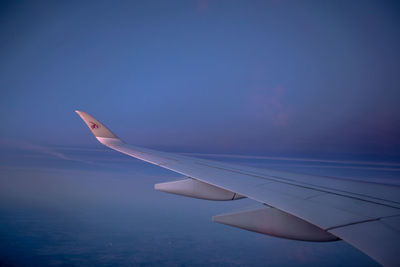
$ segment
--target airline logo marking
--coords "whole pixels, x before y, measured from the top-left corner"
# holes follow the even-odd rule
[[[99,125],[95,124],[97,123],[90,122],[91,126],[90,124],[90,127],[92,130],[99,128]]]

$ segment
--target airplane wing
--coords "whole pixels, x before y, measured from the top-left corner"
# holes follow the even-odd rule
[[[298,240],[322,242],[333,241],[342,239],[365,253],[381,264],[387,266],[400,266],[400,187],[392,185],[365,182],[335,178],[300,174],[226,164],[221,162],[189,157],[176,154],[157,151],[126,144],[95,118],[84,112],[76,111],[92,132],[100,143],[114,150],[184,175],[187,179],[162,183],[154,185],[156,190],[203,199],[218,200],[232,200],[246,197],[264,204],[261,208],[224,214],[213,217],[214,221],[236,227],[269,235]]]

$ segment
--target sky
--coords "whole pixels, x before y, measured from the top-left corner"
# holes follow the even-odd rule
[[[398,158],[400,154],[400,127],[399,84],[400,54],[399,5],[389,1],[236,1],[203,1],[120,1],[113,3],[106,1],[2,1],[0,21],[0,87],[1,138],[27,141],[44,145],[68,145],[95,144],[73,111],[77,108],[92,114],[129,142],[168,150],[228,153],[263,154],[288,154],[324,156],[339,154]]]
[[[158,169],[101,147],[74,111],[78,109],[90,113],[128,143],[161,150],[273,168],[325,175],[399,182],[400,160],[400,5],[395,1],[206,1],[0,1],[0,264],[27,265],[33,262],[39,265],[97,265],[136,264],[258,266],[299,265],[375,265],[368,257],[343,242],[320,245],[276,239],[218,225],[210,221],[211,216],[255,204],[247,199],[223,204],[181,198],[153,191],[153,183],[177,179],[176,174]]]

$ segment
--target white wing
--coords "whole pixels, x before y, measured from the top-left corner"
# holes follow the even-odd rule
[[[87,113],[76,111],[89,127],[100,143],[112,149],[181,174],[189,178],[184,180],[157,184],[155,188],[162,191],[205,199],[222,200],[230,200],[247,197],[264,204],[264,208],[214,216],[214,221],[266,234],[293,239],[311,241],[331,241],[342,239],[365,253],[383,265],[393,266],[400,265],[400,187],[388,185],[276,171],[231,165],[209,160],[188,157],[170,153],[161,152],[129,145],[123,142],[102,124]]]

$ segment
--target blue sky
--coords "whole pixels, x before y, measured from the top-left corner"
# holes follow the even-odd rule
[[[73,110],[79,109],[92,114],[127,142],[138,145],[255,166],[347,178],[399,183],[400,157],[400,26],[400,6],[394,1],[197,1],[2,1],[0,5],[0,177],[0,264],[31,265],[81,265],[160,264],[174,266],[181,264],[217,266],[312,265],[318,266],[351,265],[376,266],[374,261],[344,242],[319,244],[284,240],[243,231],[212,223],[210,218],[214,215],[258,204],[247,199],[221,203],[184,198],[153,191],[153,184],[179,178],[175,174],[106,149],[100,145]]]
[[[114,3],[99,1],[72,2],[62,1],[2,2],[1,14],[0,113],[2,124],[1,138],[22,140],[44,145],[95,144],[73,110],[81,109],[97,117],[123,138],[133,143],[172,150],[227,153],[320,155],[347,154],[398,157],[400,149],[399,74],[400,54],[399,7],[395,2],[365,1],[338,1],[332,2],[302,1],[236,1],[232,3],[223,1],[121,1]]]

